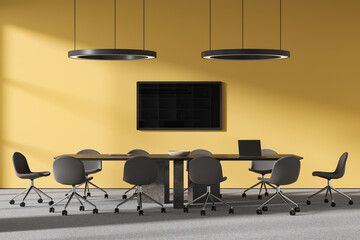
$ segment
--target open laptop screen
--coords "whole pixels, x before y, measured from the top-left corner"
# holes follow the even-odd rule
[[[238,140],[239,154],[241,156],[261,156],[261,147],[260,140]]]

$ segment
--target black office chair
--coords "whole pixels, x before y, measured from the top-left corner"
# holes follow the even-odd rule
[[[259,206],[257,210],[257,214],[261,214],[265,211],[268,211],[268,207],[266,205],[271,201],[277,196],[281,197],[281,198],[290,208],[290,215],[294,215],[300,211],[299,205],[294,202],[283,194],[280,188],[281,185],[286,185],[291,184],[297,181],[300,171],[300,160],[297,158],[292,156],[288,156],[279,159],[275,163],[273,167],[271,176],[269,179],[265,179],[265,181],[270,183],[276,185],[276,193],[269,198],[269,199]],[[294,207],[290,205],[293,203]]]
[[[88,179],[90,174],[94,174],[99,172],[102,171],[102,161],[100,160],[81,160],[84,165],[85,170],[85,174]],[[89,180],[85,182],[84,195],[85,198],[91,196],[89,184],[96,188],[100,190],[105,193],[104,196],[104,198],[108,198],[108,193],[103,189],[99,187],[93,183]],[[85,149],[80,151],[76,154],[101,154],[97,151],[92,149]],[[77,188],[79,187],[81,186],[77,186]]]
[[[259,182],[250,187],[243,192],[242,197],[246,197],[246,192],[261,184],[259,191],[258,198],[260,201],[262,198],[261,193],[263,186],[265,190],[265,196],[269,195],[266,185],[267,185],[275,189],[277,188],[265,181],[265,175],[270,173],[272,172],[272,168],[274,164],[276,161],[252,161],[251,166],[252,167],[248,170],[251,171],[255,173],[261,174],[263,176],[258,178]],[[267,154],[276,154],[278,153],[273,150],[269,149],[261,149],[262,155]]]
[[[55,160],[53,164],[53,171],[55,180],[60,183],[66,185],[71,185],[72,189],[71,193],[55,203],[50,207],[49,212],[55,212],[54,206],[66,199],[68,200],[61,215],[66,216],[68,213],[66,209],[68,205],[74,196],[76,197],[80,204],[79,211],[85,211],[85,208],[81,200],[82,200],[94,207],[93,214],[97,214],[98,210],[95,205],[82,196],[76,192],[76,186],[86,182],[88,179],[86,176],[84,165],[81,160],[68,156],[63,156],[65,157],[60,157]]]
[[[190,155],[205,155],[209,156],[213,154],[209,151],[204,149],[194,149],[196,150],[192,150],[189,154]],[[191,160],[186,160],[186,171],[190,170],[189,169],[189,164]],[[184,188],[184,192],[188,190],[188,188]]]
[[[201,184],[207,186],[207,192],[201,196],[190,202],[184,207],[184,212],[188,212],[188,207],[199,200],[205,198],[203,206],[201,210],[201,215],[206,215],[205,207],[209,199],[212,203],[211,211],[216,211],[216,208],[214,198],[220,202],[225,204],[230,207],[229,212],[230,214],[234,214],[234,210],[233,207],[221,199],[212,194],[211,193],[211,185],[215,184],[219,184],[227,179],[226,177],[223,177],[221,165],[219,161],[209,156],[201,156],[195,158],[190,161],[189,168],[189,176],[191,181],[196,184]]]
[[[135,155],[148,155],[150,154],[146,151],[141,149],[134,149],[130,151],[126,154]],[[122,197],[123,199],[127,199],[127,195],[126,194],[132,190],[135,189],[135,194],[137,190],[137,185],[134,185],[134,186],[130,188],[126,191],[125,192]]]
[[[53,199],[42,191],[36,187],[34,185],[34,179],[45,177],[50,175],[50,172],[47,171],[43,172],[32,172],[29,167],[25,156],[19,152],[15,152],[12,157],[14,166],[15,172],[17,176],[18,177],[22,179],[29,179],[31,180],[31,184],[30,186],[19,193],[8,202],[11,204],[15,204],[15,200],[14,199],[23,193],[26,192],[25,196],[20,204],[21,207],[25,207],[25,200],[31,190],[34,190],[37,194],[39,196],[38,203],[42,203],[43,201],[42,197],[41,197],[40,193],[50,199],[49,205],[53,205]]]
[[[341,155],[337,167],[334,172],[326,172],[314,171],[311,175],[327,179],[329,184],[317,192],[308,197],[307,202],[306,201],[307,205],[311,204],[310,198],[322,192],[326,189],[326,192],[324,202],[327,203],[330,201],[327,198],[328,193],[329,193],[331,201],[331,206],[335,208],[336,204],[333,196],[332,191],[333,190],[341,195],[349,199],[348,205],[353,205],[353,200],[347,195],[331,186],[331,180],[334,179],[338,179],[343,177],[344,176],[346,163],[348,157],[348,153],[346,152]]]
[[[156,181],[157,177],[157,162],[146,156],[136,156],[131,158],[125,162],[124,171],[124,175],[123,180],[128,183],[138,186],[136,192],[130,197],[124,200],[117,205],[115,209],[115,213],[119,213],[119,206],[137,197],[138,203],[137,208],[139,215],[144,215],[142,208],[142,197],[146,198],[155,203],[161,206],[161,212],[165,213],[166,210],[162,204],[155,200],[145,193],[143,192],[142,187],[144,185],[148,185]]]

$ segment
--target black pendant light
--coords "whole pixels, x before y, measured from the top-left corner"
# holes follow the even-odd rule
[[[210,20],[210,50],[202,52],[202,58],[208,59],[227,60],[255,60],[278,59],[284,59],[290,57],[290,52],[285,50],[281,50],[281,0],[280,1],[280,49],[248,49],[244,48],[244,0],[242,0],[242,49],[222,49],[212,50],[211,47],[211,0],[209,0]]]
[[[76,50],[76,0],[74,0],[74,49],[68,52],[68,58],[79,59],[102,60],[131,60],[150,59],[154,59],[157,55],[155,51],[145,50],[145,0],[143,0],[143,49],[117,49],[116,46],[116,0],[114,0],[114,49],[86,49]]]

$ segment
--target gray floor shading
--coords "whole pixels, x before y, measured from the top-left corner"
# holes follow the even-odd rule
[[[85,212],[80,212],[78,201],[73,201],[68,208],[68,216],[61,216],[62,204],[55,208],[56,213],[50,213],[46,198],[42,204],[37,203],[38,195],[32,194],[28,197],[25,209],[19,206],[21,201],[17,199],[15,205],[10,205],[9,200],[21,189],[0,189],[0,239],[158,239],[289,239],[358,239],[360,234],[360,189],[342,189],[345,193],[350,195],[354,201],[354,205],[348,205],[348,200],[335,194],[336,207],[332,208],[329,203],[323,203],[324,194],[314,197],[310,206],[305,204],[307,197],[316,191],[316,189],[282,189],[285,194],[300,205],[301,211],[294,216],[290,216],[288,207],[280,198],[273,201],[269,206],[269,211],[260,215],[256,215],[256,209],[267,197],[257,201],[257,191],[250,191],[246,198],[240,198],[244,189],[222,189],[223,198],[235,207],[235,215],[229,215],[227,206],[218,205],[216,212],[212,212],[208,207],[206,216],[200,216],[200,205],[191,207],[188,213],[183,213],[183,209],[173,209],[171,204],[166,205],[166,213],[160,213],[160,208],[155,204],[144,204],[144,216],[138,216],[136,209],[136,200],[120,207],[120,214],[115,214],[114,209],[126,189],[107,189],[110,199],[104,199],[103,193],[93,190],[90,199],[99,208],[99,214],[92,214],[92,207],[85,203]],[[52,196],[55,201],[64,196],[66,189],[45,189],[46,193]],[[274,191],[270,189],[270,197]]]

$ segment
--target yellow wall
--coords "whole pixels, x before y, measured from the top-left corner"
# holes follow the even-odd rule
[[[360,187],[357,176],[360,166],[360,99],[359,94],[360,16],[358,12],[360,2],[355,0],[342,1],[326,0],[283,1],[283,47],[291,51],[291,58],[287,60],[261,61],[211,61],[200,58],[201,51],[208,49],[208,0],[147,0],[146,29],[146,48],[158,51],[158,58],[150,61],[118,61],[114,62],[67,59],[67,51],[73,48],[73,0],[0,0],[0,89],[1,93],[0,112],[0,188],[24,187],[29,183],[19,179],[14,174],[11,157],[14,151],[20,151],[28,157],[32,171],[52,170],[53,157],[65,153],[74,153],[84,148],[94,148],[103,153],[123,153],[133,148],[142,148],[154,153],[163,153],[170,149],[185,149],[204,148],[216,153],[237,153],[237,139],[261,139],[263,148],[271,148],[281,153],[293,153],[303,156],[300,179],[291,187],[322,187],[326,181],[310,176],[313,170],[333,170],[341,153],[349,151],[348,167],[344,179],[333,182],[336,187]],[[224,126],[222,131],[136,131],[136,81],[222,81],[224,85]],[[78,0],[78,48],[111,48],[113,44],[113,0]],[[278,1],[260,0],[246,1],[245,48],[278,48],[279,41],[278,14]],[[213,48],[237,48],[241,46],[241,0],[213,0]],[[118,39],[117,44],[119,48],[142,48],[142,22],[141,1],[118,0]],[[223,170],[228,179],[222,186],[226,188],[246,187],[255,182],[257,176],[247,170],[250,163],[223,163]],[[122,180],[122,163],[105,162],[101,173],[96,175],[96,184],[105,187],[127,187]],[[61,187],[51,177],[38,180],[37,185],[41,187]]]

